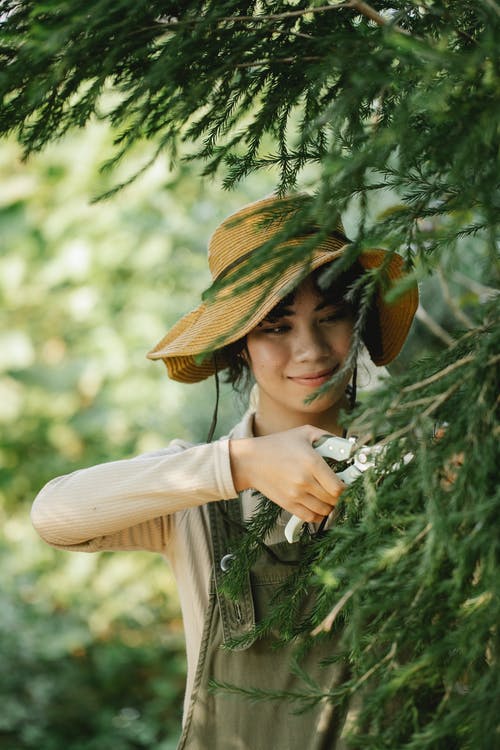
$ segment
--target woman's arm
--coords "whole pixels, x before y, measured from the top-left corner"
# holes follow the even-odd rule
[[[37,495],[32,508],[32,522],[39,535],[51,545],[62,547],[99,548],[85,543],[98,538],[116,535],[114,547],[120,547],[119,538],[137,537],[134,546],[141,546],[139,537],[155,536],[155,529],[159,530],[160,519],[182,509],[201,505],[212,501],[234,498],[237,494],[232,479],[229,456],[228,439],[184,449],[177,444],[162,452],[140,456],[136,458],[102,464],[51,480]],[[151,548],[152,541],[144,547]],[[125,529],[132,532],[124,535]]]

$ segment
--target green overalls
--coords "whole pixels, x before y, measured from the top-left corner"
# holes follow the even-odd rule
[[[214,565],[214,573],[191,700],[178,750],[343,750],[347,747],[340,737],[346,712],[330,703],[323,703],[300,714],[294,713],[298,707],[288,701],[266,699],[255,703],[245,696],[230,694],[209,687],[212,680],[242,687],[269,690],[303,690],[307,686],[290,668],[291,658],[296,649],[296,643],[273,650],[271,634],[238,648],[223,647],[231,639],[252,632],[255,622],[264,617],[276,590],[290,574],[290,565],[276,560],[265,552],[251,570],[244,595],[236,602],[223,597],[218,588],[231,557],[231,538],[235,529],[213,503],[208,505]],[[335,664],[321,667],[321,659],[332,655],[334,639],[327,639],[300,661],[301,667],[327,690],[346,678],[348,668]],[[280,560],[297,560],[300,545],[284,542],[270,547]],[[226,516],[241,523],[241,503],[239,499],[225,503]]]

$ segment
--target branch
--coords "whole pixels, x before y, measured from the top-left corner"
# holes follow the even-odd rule
[[[500,8],[497,3],[493,0],[484,0],[487,5],[498,15],[500,16]]]
[[[475,360],[475,354],[470,354],[465,356],[425,379],[402,388],[400,392],[409,392],[417,390],[438,380],[447,375],[451,372],[460,367]]]
[[[418,305],[415,317],[421,322],[438,338],[448,346],[450,346],[454,341],[453,337],[433,319],[421,304]]]
[[[493,287],[487,286],[474,280],[458,271],[453,274],[454,279],[463,286],[476,294],[481,302],[484,302],[494,298],[500,294],[499,290]]]
[[[461,385],[461,381],[449,387],[447,390],[432,398],[431,402],[428,408],[419,415],[421,417],[428,417],[457,390]],[[417,418],[415,417],[403,427],[394,431],[376,443],[381,446],[387,445],[411,432],[417,425]],[[359,444],[365,444],[374,439],[373,431],[369,430],[358,438]],[[404,408],[404,405],[393,407],[390,411],[394,414]],[[420,385],[425,381],[421,381]]]
[[[360,583],[355,587],[348,590],[340,599],[335,606],[317,627],[314,628],[311,634],[315,636],[319,635],[322,632],[329,632],[331,629],[338,615],[344,606],[359,588],[361,587],[362,583]]]
[[[457,319],[459,320],[470,330],[475,328],[474,322],[462,311],[453,298],[447,281],[444,276],[442,269],[438,267],[437,272],[438,277],[445,301]]]
[[[357,591],[368,583],[370,576],[366,576],[344,594],[336,604],[331,611],[311,633],[314,637],[322,632],[326,632],[330,631],[339,613],[347,602]],[[401,550],[400,556],[406,554],[428,534],[432,528],[432,523],[429,522],[416,536],[405,544]],[[381,561],[371,575],[372,576],[385,566],[385,562]]]
[[[397,643],[393,642],[389,651],[386,655],[368,670],[359,678],[351,690],[356,691],[373,673],[387,661],[391,661],[396,653],[396,644]]]
[[[353,9],[370,20],[374,21],[378,26],[386,26],[391,23],[377,11],[366,3],[359,0],[346,0],[333,5],[326,5],[306,8],[278,13],[250,15],[239,15],[223,17],[217,21],[217,24],[226,23],[238,23],[262,21],[277,21],[289,18],[298,18],[309,14],[340,10],[345,9]],[[192,25],[201,22],[197,19],[186,21],[169,19],[168,22],[161,22],[162,26],[169,29],[173,29],[181,25],[188,24]],[[395,31],[402,34],[409,35],[408,31],[395,24],[390,27]]]
[[[428,408],[419,416],[429,416],[460,387],[462,381],[453,384],[445,391],[436,396],[419,398],[411,402],[400,403],[400,397],[402,393],[407,393],[424,387],[444,377],[459,367],[474,361],[475,355],[470,354],[460,359],[431,376],[401,389],[397,398],[397,402],[388,408],[387,414],[391,416],[412,406],[430,404]],[[361,444],[369,443],[375,436],[369,428],[363,431],[372,414],[377,411],[373,409],[366,409],[362,416],[352,422],[350,430],[358,433],[357,441]],[[385,437],[377,444],[384,445],[405,435],[415,427],[416,420],[412,419],[408,424]],[[495,365],[500,361],[500,354],[492,357],[485,363],[485,369]],[[470,336],[472,332],[465,335]]]
[[[234,67],[238,69],[250,68],[259,65],[275,63],[290,63],[295,62],[300,58],[297,56],[289,56],[291,57],[277,58],[267,58],[236,64]],[[317,62],[323,60],[324,58],[317,56],[301,56],[300,60],[304,62]]]
[[[445,391],[436,396],[430,405],[419,417],[429,417],[455,392],[459,389],[462,383],[460,382],[456,382]],[[386,436],[379,444],[384,445],[388,444],[402,437],[415,428],[417,424],[417,419],[413,418],[408,424],[401,428]]]
[[[425,406],[430,403],[434,401],[435,396],[426,396],[428,397],[423,397],[406,402],[402,403],[397,403],[386,411],[386,416],[392,416],[404,410],[409,409],[414,409],[418,407]]]
[[[244,15],[228,16],[221,19],[221,21],[240,22],[256,21],[279,20],[283,20],[287,18],[300,17],[310,13],[318,13],[333,10],[337,10],[348,7],[352,4],[350,1],[346,2],[341,2],[336,5],[327,5],[289,11],[273,14],[263,14],[242,16]]]
[[[355,0],[349,0],[351,1],[346,3],[346,7],[350,7],[358,11],[358,12],[381,26],[386,26],[389,22],[385,18],[367,3]],[[408,32],[397,25],[393,25],[392,28],[396,31],[408,35]]]

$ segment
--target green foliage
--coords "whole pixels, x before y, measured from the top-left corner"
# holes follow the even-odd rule
[[[173,172],[160,162],[129,189],[128,196],[91,205],[87,197],[108,185],[97,169],[110,144],[109,129],[100,126],[68,139],[24,163],[18,147],[9,141],[0,146],[0,500],[2,581],[0,585],[0,748],[62,750],[133,749],[145,747],[173,750],[178,737],[185,680],[185,656],[177,593],[165,560],[149,554],[95,555],[57,553],[38,539],[29,522],[29,505],[46,480],[85,465],[124,457],[165,445],[175,436],[203,441],[210,422],[214,390],[211,382],[186,390],[168,381],[164,368],[145,359],[145,354],[182,310],[188,311],[207,282],[206,237],[227,211],[267,189],[261,180],[250,191],[216,203],[205,186],[194,180],[188,168]],[[222,392],[218,435],[232,424],[240,408],[225,387]],[[131,160],[140,163],[140,150]]]
[[[0,1],[0,134],[15,133],[27,153],[40,150],[69,130],[106,118],[114,127],[114,145],[103,146],[103,159],[113,174],[104,171],[98,192],[106,195],[138,173],[142,175],[129,189],[134,211],[117,201],[114,219],[78,208],[79,224],[68,226],[64,217],[73,193],[66,188],[55,197],[63,206],[40,231],[39,213],[48,212],[48,195],[67,166],[50,166],[38,185],[5,203],[1,232],[12,252],[0,259],[2,301],[15,312],[2,339],[5,438],[2,486],[4,504],[26,499],[41,480],[65,468],[152,447],[171,435],[202,434],[198,420],[187,417],[183,393],[173,385],[160,404],[143,379],[134,353],[162,335],[165,326],[191,305],[204,259],[194,251],[206,238],[206,204],[183,170],[167,177],[145,201],[139,185],[160,165],[185,155],[203,159],[206,175],[221,175],[226,188],[262,170],[275,170],[279,190],[309,187],[315,195],[300,218],[332,229],[342,211],[352,240],[349,261],[363,248],[380,245],[401,252],[422,288],[424,305],[404,356],[391,368],[398,376],[366,401],[357,423],[363,440],[380,433],[391,438],[384,465],[348,490],[337,526],[311,548],[316,562],[293,582],[295,594],[311,584],[318,588],[318,604],[311,622],[282,623],[285,636],[313,627],[340,628],[353,675],[330,700],[357,695],[359,710],[352,746],[380,748],[491,748],[497,740],[500,691],[498,680],[498,490],[495,482],[498,436],[498,286],[499,134],[498,126],[500,9],[496,0],[408,0],[322,3],[218,1],[176,3],[123,0],[119,3]],[[74,238],[85,227],[93,237],[92,250],[74,249]],[[449,423],[443,439],[431,439],[433,421]],[[402,452],[411,451],[414,460],[395,469]],[[89,365],[96,346],[105,365]],[[91,269],[92,283],[83,282],[82,264]],[[409,370],[408,358],[429,356]],[[168,199],[173,190],[183,197],[175,206]],[[150,227],[159,229],[161,242],[151,240]],[[51,299],[40,315],[39,297]]]
[[[346,491],[332,529],[306,546],[302,567],[292,573],[279,595],[279,605],[259,629],[279,628],[283,639],[338,636],[342,632],[340,653],[336,644],[334,659],[344,658],[351,666],[352,676],[327,698],[331,700],[352,699],[359,711],[350,741],[355,748],[490,748],[497,732],[500,709],[500,674],[497,668],[500,588],[498,573],[498,538],[493,533],[500,509],[496,462],[500,432],[497,417],[490,405],[497,399],[500,331],[493,323],[498,313],[497,304],[489,309],[489,321],[479,337],[466,334],[440,357],[420,364],[368,397],[354,419],[354,427],[368,438],[363,429],[394,430],[386,436],[387,448],[375,466]],[[258,538],[235,551],[239,560],[229,568],[226,590],[236,596],[240,578],[259,543]],[[305,617],[300,607],[301,597],[314,588],[318,593],[314,611]],[[285,697],[298,703],[322,698],[314,685],[299,695]],[[273,509],[263,509],[251,524],[260,528],[273,519]],[[448,424],[442,438],[432,438],[435,422]],[[253,699],[277,698],[276,694],[256,693],[249,687],[246,693]],[[475,404],[474,410],[461,408],[465,397]],[[409,462],[400,461],[403,455],[412,456]],[[456,445],[464,446],[458,457]]]
[[[217,206],[208,197],[206,187],[190,179],[188,171],[171,172],[163,162],[131,188],[127,203],[120,198],[90,206],[87,196],[101,184],[97,163],[109,146],[109,132],[102,127],[92,129],[84,139],[71,139],[29,164],[23,164],[14,145],[5,144],[0,155],[2,187],[0,211],[1,254],[0,259],[0,423],[3,429],[0,450],[0,494],[11,510],[21,502],[29,501],[49,478],[92,463],[129,456],[167,444],[174,436],[201,441],[207,433],[215,390],[210,382],[188,390],[167,380],[163,367],[147,361],[144,356],[181,312],[188,312],[207,283],[206,237],[228,209],[227,200]],[[219,434],[233,422],[238,409],[227,388],[223,392]],[[234,204],[249,199],[250,195],[234,196]],[[19,465],[29,465],[29,471],[19,472]]]
[[[176,157],[181,139],[192,145],[193,153],[207,160],[207,174],[221,167],[228,187],[254,171],[274,165],[280,170],[280,189],[290,189],[308,165],[321,164],[317,210],[328,223],[358,194],[389,185],[403,196],[402,208],[384,219],[369,239],[426,253],[452,241],[463,232],[488,231],[498,212],[498,131],[496,126],[499,79],[498,39],[500,16],[496,3],[490,1],[376,2],[373,7],[357,2],[299,6],[294,2],[242,3],[236,0],[175,3],[126,1],[112,5],[94,0],[83,7],[77,2],[18,3],[2,1],[0,88],[4,102],[0,123],[2,134],[15,130],[27,150],[38,150],[73,126],[82,126],[98,114],[117,127],[115,163],[140,139],[153,139],[156,151]],[[429,232],[422,223],[424,217],[447,217],[439,232]],[[363,222],[357,239],[365,240]],[[103,94],[110,90],[117,95],[110,99]]]
[[[160,571],[151,555],[134,555],[130,566],[113,565],[104,557],[62,555],[35,541],[33,532],[20,520],[11,519],[4,525],[5,537],[0,543],[0,557],[3,574],[0,586],[0,664],[2,675],[0,687],[0,747],[6,750],[38,748],[49,750],[96,750],[105,746],[128,750],[154,746],[162,750],[174,750],[178,736],[185,677],[184,645],[175,597],[168,603],[165,596],[166,574]],[[131,584],[134,579],[148,582],[139,586]]]

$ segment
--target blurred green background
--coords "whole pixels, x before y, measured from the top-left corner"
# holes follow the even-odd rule
[[[139,169],[149,155],[138,147],[126,164],[110,175],[98,171],[110,151],[111,135],[105,126],[95,125],[69,137],[24,163],[14,141],[0,144],[0,494],[2,575],[0,581],[0,749],[76,750],[148,748],[174,749],[179,732],[185,671],[182,630],[175,587],[164,559],[147,553],[69,554],[51,549],[37,537],[29,522],[30,503],[49,478],[95,463],[129,456],[165,445],[173,436],[199,441],[206,437],[214,399],[213,382],[186,387],[168,380],[163,365],[145,360],[145,353],[181,314],[193,307],[209,279],[206,258],[207,238],[222,218],[243,203],[265,195],[273,189],[273,174],[254,175],[238,190],[225,194],[217,183],[200,180],[199,164],[170,166],[160,159],[131,185],[107,200],[91,203],[91,199]],[[465,239],[461,263],[451,256],[442,267],[446,287],[435,277],[422,283],[424,306],[437,328],[432,332],[421,316],[396,367],[446,344],[448,332],[467,323],[459,315],[471,314],[481,298],[481,244]],[[224,386],[217,434],[223,434],[244,408]],[[347,231],[356,218],[355,206],[345,220]],[[387,195],[377,208],[382,209],[395,198]]]
[[[173,436],[203,441],[211,420],[215,386],[210,382],[187,388],[168,380],[163,363],[151,363],[144,355],[180,315],[194,306],[209,278],[206,260],[206,238],[228,211],[272,189],[269,177],[257,180],[231,196],[198,178],[196,166],[171,169],[161,159],[131,186],[107,200],[94,203],[90,200],[139,168],[146,156],[139,147],[123,172],[105,176],[98,171],[110,148],[111,136],[107,128],[97,125],[71,137],[23,163],[18,145],[10,142],[0,145],[0,492],[2,576],[0,582],[0,748],[86,749],[174,748],[179,731],[185,670],[182,631],[175,588],[167,565],[161,557],[145,553],[85,555],[55,551],[38,539],[29,522],[30,503],[48,479],[94,463],[125,457],[165,445]],[[223,387],[218,435],[222,434],[242,408]]]

